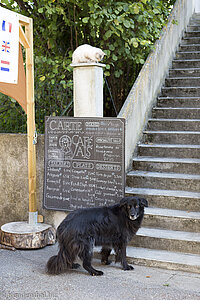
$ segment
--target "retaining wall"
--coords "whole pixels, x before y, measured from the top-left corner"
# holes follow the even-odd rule
[[[0,134],[0,226],[3,224],[16,221],[28,221],[29,202],[28,195],[28,172],[27,139],[27,135],[19,134]],[[47,210],[42,208],[43,198],[43,188],[44,166],[44,135],[39,135],[36,150],[37,148],[37,205],[38,213],[44,216],[45,223],[57,226],[66,215],[64,212],[59,212]]]

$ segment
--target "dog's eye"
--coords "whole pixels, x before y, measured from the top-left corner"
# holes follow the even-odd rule
[[[137,209],[140,207],[137,205],[134,207]]]

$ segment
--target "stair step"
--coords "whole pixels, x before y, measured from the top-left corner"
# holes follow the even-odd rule
[[[178,69],[195,68],[200,68],[200,60],[198,59],[188,59],[182,60],[174,59],[172,62],[172,68]]]
[[[160,250],[154,250],[146,248],[128,246],[127,249],[127,259],[129,263],[132,263],[138,265],[143,265],[149,267],[158,267],[167,269],[172,270],[177,270],[187,272],[197,273],[200,274],[200,255],[195,254],[179,253],[170,251]]]
[[[175,77],[173,78],[180,77],[200,77],[200,68],[188,68],[184,69],[185,68],[181,69],[170,69],[169,72],[169,77],[171,78]]]
[[[200,44],[200,36],[196,36],[198,37],[183,37],[183,38],[181,42],[181,43],[185,45],[192,44]]]
[[[188,119],[188,117],[191,119],[200,119],[200,108],[172,108],[164,107],[162,108],[158,107],[154,107],[152,111],[152,115],[154,119],[155,118],[162,119],[160,118],[167,119]]]
[[[198,51],[181,51],[179,52],[180,51],[176,52],[175,59],[182,60],[187,59],[185,60],[194,59],[200,59],[200,52]]]
[[[200,26],[200,21],[195,19],[193,20],[192,18],[189,23],[189,25]]]
[[[164,87],[161,89],[162,93],[162,96],[177,96],[196,97],[200,97],[200,86],[196,87]]]
[[[165,87],[199,87],[200,85],[200,77],[176,77],[174,78],[166,78],[165,81]]]
[[[194,30],[190,31],[189,29],[185,32],[184,37],[184,38],[188,38],[188,37],[192,38],[196,38],[200,37],[200,31],[198,30]]]
[[[162,158],[156,157],[145,157],[140,156],[133,158],[133,169],[136,170],[141,171],[139,170],[157,172],[163,171],[162,172],[178,173],[182,173],[186,172],[188,174],[200,174],[200,159],[194,159],[178,158],[174,158],[166,157],[168,158],[160,157]]]
[[[144,131],[143,134],[143,138],[145,142],[152,143],[158,143],[171,144],[169,143],[178,144],[191,144],[196,145],[194,144],[200,143],[200,132],[198,131]]]
[[[189,25],[196,26],[200,26],[200,21],[195,19],[193,20],[192,18],[189,23]]]
[[[189,158],[200,158],[200,145],[196,145],[170,144],[163,144],[149,143],[145,144],[142,143],[138,144],[138,154],[142,156],[149,156],[164,157]]]
[[[199,20],[190,20],[190,21],[189,25],[192,26],[196,26],[196,27],[200,26],[200,24]]]
[[[199,14],[197,13],[195,13],[190,20],[189,25],[200,25],[200,23]]]
[[[140,188],[126,187],[125,191],[126,195],[131,195],[136,196],[143,197],[147,199],[149,203],[149,206],[153,207],[166,208],[173,209],[184,210],[187,208],[188,211],[195,211],[199,212],[200,210],[200,192],[192,192],[176,190],[164,190],[158,189],[152,188],[154,189]]]
[[[145,208],[145,215],[160,216],[169,217],[173,217],[177,218],[182,219],[182,218],[190,220],[195,219],[196,219],[200,220],[200,212],[193,212],[189,211],[177,210],[161,208],[160,208],[149,207]]]
[[[187,32],[198,32],[196,31],[200,32],[200,25],[188,25],[187,28]]]
[[[163,97],[158,97],[157,106],[161,107],[172,108],[200,108],[200,97]]]
[[[140,247],[153,249],[173,251],[178,252],[182,252],[195,254],[199,254],[200,244],[200,233],[170,230],[154,228],[141,227],[138,231],[136,235],[130,244],[136,247]]]
[[[184,51],[182,52],[187,52],[198,51],[196,52],[200,51],[200,44],[189,44],[191,45],[180,44],[179,47],[179,51],[181,52]]]
[[[142,226],[147,227],[155,228],[158,227],[164,229],[180,231],[184,230],[188,232],[199,232],[200,224],[200,212],[194,212],[178,210],[175,210],[163,208],[147,207],[149,208],[145,208],[145,214]]]
[[[178,271],[190,272],[200,274],[200,255],[196,254],[190,254],[186,253],[176,252],[161,250],[130,246],[128,245],[126,250],[127,254],[127,259],[128,263],[135,265],[140,265],[148,267],[155,267]],[[94,247],[94,257],[101,260],[101,247]],[[113,253],[112,251],[111,256],[112,260],[114,261]]]
[[[194,22],[192,21],[199,22],[200,20],[200,14],[199,13],[195,13],[191,16],[193,17],[190,19],[190,23],[191,21]]]
[[[153,130],[151,131],[161,130],[178,131],[176,130],[187,131],[200,131],[200,119],[157,119],[149,119],[148,121],[147,130]]]
[[[140,236],[150,237],[166,239],[168,240],[169,239],[181,241],[194,242],[200,243],[200,233],[198,232],[189,232],[172,230],[168,230],[157,228],[152,228],[142,227],[137,231],[137,235]],[[198,248],[198,252],[199,254],[199,250]]]
[[[166,190],[167,189],[176,190],[180,190],[194,192],[198,192],[200,189],[200,175],[194,174],[187,174],[160,172],[137,171],[130,171],[129,173],[128,171],[126,178],[126,182],[127,186],[131,187],[140,188],[150,188],[152,189],[156,187]]]

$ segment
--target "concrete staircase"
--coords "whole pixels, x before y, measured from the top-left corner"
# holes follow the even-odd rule
[[[133,168],[127,175],[127,181],[126,194],[145,197],[149,202],[149,208],[145,209],[145,216],[142,227],[129,247],[127,252],[130,262],[151,266],[155,266],[178,270],[200,273],[200,16],[195,15],[191,20],[174,59],[168,77],[157,101],[157,106],[153,108],[152,117],[148,122],[147,128],[143,134],[143,140],[138,146],[138,156],[133,158]]]

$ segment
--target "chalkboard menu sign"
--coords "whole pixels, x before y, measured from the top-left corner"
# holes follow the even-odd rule
[[[125,125],[124,119],[116,118],[92,118],[46,117],[45,124],[45,165],[44,188],[44,208],[55,210],[64,210],[69,211],[80,208],[108,205],[116,204],[124,195],[125,180],[124,171],[124,147]]]

